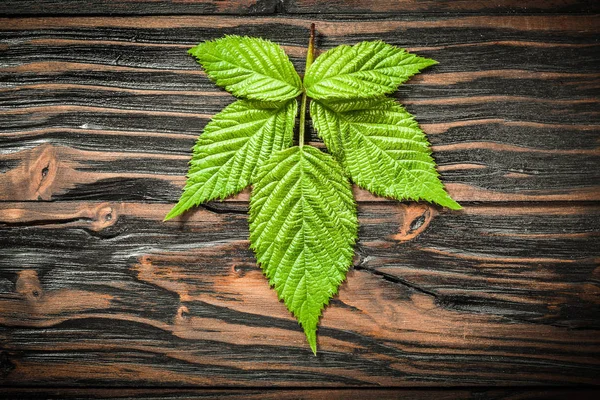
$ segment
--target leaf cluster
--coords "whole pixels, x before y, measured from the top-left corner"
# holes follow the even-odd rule
[[[446,192],[438,176],[427,139],[412,116],[401,106],[386,95],[395,91],[398,86],[423,69],[436,63],[380,41],[366,41],[352,46],[342,45],[323,53],[311,65],[312,51],[304,78],[300,78],[283,49],[274,43],[264,39],[226,35],[220,39],[204,42],[190,49],[189,53],[194,56],[214,82],[240,99],[224,109],[208,123],[193,150],[185,187],[180,200],[164,219],[170,219],[201,203],[230,196],[249,186],[253,186],[250,204],[250,236],[251,246],[269,282],[302,326],[312,350],[316,353],[316,331],[322,310],[336,293],[352,262],[358,226],[356,206],[349,181],[376,194],[400,200],[424,200],[454,209],[461,208]],[[324,142],[330,155],[302,142],[293,147],[299,96],[310,99],[310,115],[317,132]]]

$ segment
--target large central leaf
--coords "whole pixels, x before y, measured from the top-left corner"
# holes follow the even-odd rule
[[[448,208],[457,209],[462,208],[446,192],[438,176],[427,139],[412,116],[391,98],[377,98],[357,101],[312,101],[310,110],[313,122],[319,134],[355,183],[376,194],[403,200],[424,200],[437,203]]]
[[[339,284],[343,281],[353,258],[353,246],[357,236],[357,226],[356,207],[349,184],[340,167],[330,156],[312,147],[304,146],[287,149],[274,155],[264,166],[253,189],[250,205],[250,240],[265,274],[290,311],[296,316],[302,325],[312,350],[316,353],[316,331],[321,311],[338,289]]]

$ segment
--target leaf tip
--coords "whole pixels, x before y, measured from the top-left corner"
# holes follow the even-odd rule
[[[423,66],[422,68],[425,68],[439,64],[439,62],[433,59],[429,58],[422,57],[418,57],[418,58],[420,62]]]
[[[317,330],[319,317],[324,306],[327,305],[329,299],[328,298],[324,305],[316,309],[309,311],[310,315],[293,313],[297,316],[299,322],[303,329],[308,343],[312,351],[315,356],[317,355]]]
[[[453,210],[461,210],[463,207],[457,202],[452,199],[451,199],[452,201],[447,207]]]
[[[181,214],[183,211],[177,206],[180,204],[177,204],[170,210],[168,214],[164,217],[163,222],[165,222],[174,218]]]
[[[317,355],[317,351],[316,332],[316,327],[312,329],[305,329],[305,334],[310,347],[312,351],[315,356]]]
[[[445,195],[443,199],[440,199],[441,201],[437,203],[441,205],[444,207],[454,210],[458,210],[462,209],[462,206],[448,195],[446,192]]]

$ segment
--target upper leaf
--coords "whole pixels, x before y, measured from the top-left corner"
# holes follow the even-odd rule
[[[209,77],[214,80],[216,84],[223,87],[237,97],[260,100],[275,101],[290,99],[298,96],[302,90],[302,85],[299,77],[288,57],[280,46],[270,41],[258,38],[243,37],[232,35],[217,40],[203,42],[192,48],[188,52],[197,58],[198,62],[201,63]]]
[[[460,205],[447,194],[438,176],[427,139],[412,116],[392,99],[386,97],[359,101],[312,101],[310,110],[314,125],[327,146],[343,166],[353,181],[360,186],[376,194],[402,200],[426,200],[453,209],[461,209]]]
[[[296,99],[282,103],[272,103],[242,100],[234,102],[214,117],[206,126],[194,147],[186,184],[178,204],[170,211],[165,220],[175,217],[192,207],[213,199],[222,199],[238,192],[253,182],[253,178],[258,167],[268,159],[275,152],[292,145],[293,131],[297,109]]]
[[[276,154],[265,164],[253,189],[250,204],[250,217],[251,245],[266,276],[288,308],[297,318],[302,325],[311,348],[316,354],[316,331],[321,311],[338,289],[339,284],[343,281],[353,258],[353,246],[357,236],[357,226],[356,207],[349,184],[340,167],[332,157],[310,146],[296,146]]]
[[[404,50],[380,41],[365,41],[352,46],[342,45],[332,49],[319,56],[306,72],[304,80],[307,95],[314,99],[338,99],[371,98],[395,91],[399,85],[421,70],[438,62],[434,60],[420,57],[409,53]]]

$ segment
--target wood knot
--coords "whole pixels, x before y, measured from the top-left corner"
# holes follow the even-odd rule
[[[417,203],[413,203],[409,204],[399,204],[400,210],[403,217],[402,225],[398,234],[392,236],[392,239],[402,242],[412,240],[424,231],[428,226],[437,212],[435,208],[427,204]]]
[[[241,262],[243,263],[236,263],[232,264],[232,270],[233,274],[240,278],[245,276],[248,272],[257,270],[257,264],[245,263]]]
[[[93,221],[90,228],[95,231],[100,231],[110,226],[115,224],[118,218],[117,208],[109,205],[105,203],[100,205],[95,209],[94,214]]]
[[[240,265],[236,264],[233,264],[232,267],[233,273],[237,275],[242,276],[245,274],[243,269]]]
[[[185,306],[180,306],[177,311],[176,317],[175,318],[176,322],[181,322],[185,321],[188,317],[189,313],[189,309]]]
[[[36,270],[24,270],[19,272],[16,284],[16,291],[30,301],[35,302],[40,300],[43,294],[40,282]]]
[[[59,164],[55,147],[47,143],[34,148],[18,153],[20,164],[15,168],[10,170],[3,174],[4,186],[3,193],[0,193],[0,199],[5,200],[50,200],[54,183],[56,179]]]
[[[29,176],[29,199],[34,200],[50,200],[52,195],[52,185],[57,175],[58,165],[56,152],[53,145],[45,144],[31,151],[30,162],[24,166],[27,170],[25,176]]]

